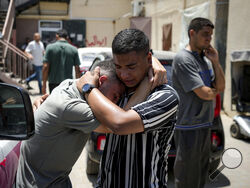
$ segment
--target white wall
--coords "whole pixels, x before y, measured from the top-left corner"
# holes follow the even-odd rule
[[[106,41],[104,46],[111,46],[112,41],[115,35],[121,30],[129,27],[129,17],[122,18],[122,16],[130,12],[132,8],[130,0],[72,0],[70,7],[70,19],[86,19],[86,38],[90,44],[96,44],[95,46],[99,46],[98,44],[103,44],[103,41]]]
[[[159,0],[157,1],[146,1],[145,8],[146,16],[151,17],[152,17],[152,40],[151,47],[156,50],[162,50],[162,29],[163,25],[167,24],[172,23],[172,45],[171,50],[176,52],[179,50],[179,46],[181,38],[182,32],[188,32],[186,31],[182,31],[182,18],[183,10],[198,5],[200,5],[206,2],[210,2],[209,17],[209,18],[214,24],[215,18],[215,2],[216,0],[176,0]]]
[[[224,108],[228,113],[232,113],[231,108],[231,64],[230,57],[231,53],[235,50],[243,50],[250,49],[250,26],[249,22],[250,14],[250,1],[248,0],[230,0],[229,3],[229,12],[228,25],[227,46],[226,68],[226,88],[224,98]]]

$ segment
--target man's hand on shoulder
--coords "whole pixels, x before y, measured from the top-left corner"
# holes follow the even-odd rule
[[[162,65],[158,59],[152,56],[152,61],[153,77],[153,82],[151,90],[156,87],[160,85],[168,83],[167,82],[167,75],[166,70]]]

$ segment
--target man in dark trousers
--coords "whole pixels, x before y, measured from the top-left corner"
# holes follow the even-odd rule
[[[72,68],[75,67],[76,78],[80,78],[80,70],[79,68],[80,62],[77,49],[68,43],[66,39],[67,39],[68,35],[67,31],[63,29],[64,30],[59,30],[56,35],[57,41],[54,43],[47,46],[44,59],[43,62],[43,82],[42,93],[45,94],[46,92],[46,85],[47,79],[49,82],[49,89],[50,93],[51,93],[53,89],[59,85],[63,80],[67,79],[71,79],[73,78],[72,73]]]
[[[175,183],[175,188],[199,188],[204,187],[208,173],[209,166],[210,146],[210,126],[212,125],[214,113],[213,101],[217,94],[224,91],[225,85],[225,80],[223,71],[219,62],[218,52],[210,44],[212,37],[214,26],[210,20],[203,18],[195,18],[190,23],[188,29],[189,43],[186,48],[178,52],[173,62],[173,85],[180,97],[180,103],[175,132],[175,142],[177,149],[176,159],[174,167]]]

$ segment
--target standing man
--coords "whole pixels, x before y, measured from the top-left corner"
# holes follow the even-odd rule
[[[105,148],[103,153],[98,182],[98,187],[105,188],[127,188],[152,187],[163,188],[167,187],[167,155],[170,148],[170,141],[172,137],[178,105],[178,96],[174,89],[167,85],[162,85],[152,90],[145,101],[136,105],[131,108],[123,110],[122,108],[126,105],[128,100],[148,74],[148,72],[152,65],[152,58],[149,46],[149,40],[143,32],[135,29],[125,29],[118,33],[114,39],[112,44],[112,48],[116,73],[119,78],[127,87],[127,91],[120,103],[120,107],[106,99],[102,93],[95,88],[84,95],[96,117],[103,125],[108,125],[112,127],[115,134],[107,134]],[[86,80],[84,87],[89,84],[96,85],[97,78]]]
[[[34,36],[34,40],[28,43],[28,45],[25,50],[25,52],[32,64],[35,72],[25,80],[26,86],[27,84],[27,89],[31,89],[29,82],[35,79],[39,82],[38,83],[40,94],[42,93],[42,72],[43,62],[44,46],[42,42],[40,40],[40,35],[39,33],[35,33]]]
[[[214,112],[213,101],[217,94],[224,91],[225,85],[225,80],[223,71],[219,62],[218,52],[210,44],[212,37],[214,26],[210,20],[203,18],[195,18],[190,23],[188,29],[189,43],[186,48],[180,51],[176,56],[173,62],[173,85],[180,97],[180,103],[175,133],[175,142],[177,149],[176,159],[174,167],[175,183],[175,188],[199,188],[204,187],[208,173],[210,152],[210,127],[213,121]]]
[[[80,78],[80,70],[79,68],[80,62],[77,49],[68,43],[66,39],[68,35],[67,31],[63,29],[64,30],[59,30],[56,35],[57,41],[54,43],[47,46],[45,55],[44,59],[43,70],[43,84],[42,93],[45,94],[46,92],[46,85],[47,79],[49,82],[49,89],[50,93],[51,93],[53,89],[59,85],[63,80],[68,79],[73,79],[72,72],[73,65],[75,68],[76,78]]]

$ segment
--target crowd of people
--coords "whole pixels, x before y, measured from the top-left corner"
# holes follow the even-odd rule
[[[73,77],[72,72],[72,68],[75,67],[75,77],[78,78],[80,77],[80,71],[79,67],[80,63],[77,48],[68,42],[68,34],[66,30],[62,29],[63,30],[58,30],[55,36],[56,40],[54,43],[47,45],[47,46],[45,51],[44,46],[40,39],[40,34],[35,32],[34,36],[34,40],[29,42],[27,41],[22,47],[28,58],[30,62],[29,62],[33,67],[34,72],[32,75],[25,79],[24,83],[27,85],[27,89],[32,89],[29,83],[33,80],[37,80],[39,88],[39,94],[47,94],[46,88],[48,80],[49,92],[51,93],[53,89],[59,85],[63,80],[68,79],[72,79]]]
[[[125,29],[119,32],[113,40],[112,45],[113,58],[99,62],[88,72],[80,77],[78,51],[66,41],[67,33],[61,29],[57,34],[57,42],[47,46],[43,60],[42,75],[42,87],[39,86],[40,92],[46,93],[46,82],[49,82],[50,95],[45,95],[34,102],[35,134],[31,139],[22,142],[16,182],[16,187],[72,187],[69,176],[73,166],[80,155],[91,131],[107,133],[106,142],[102,158],[96,188],[124,188],[155,187],[162,188],[167,187],[168,175],[167,176],[168,166],[167,159],[171,139],[175,140],[177,150],[174,168],[175,188],[199,188],[204,187],[208,173],[210,145],[210,129],[213,119],[213,101],[218,93],[224,92],[225,84],[224,74],[219,62],[218,51],[212,47],[211,42],[214,26],[210,20],[203,18],[195,18],[190,23],[188,29],[189,43],[185,49],[180,50],[174,58],[172,75],[173,87],[167,85],[166,71],[159,61],[152,56],[148,38],[142,31],[135,29]],[[40,55],[44,53],[44,49],[39,45],[40,37],[35,33],[34,41],[30,42],[25,50],[31,60],[40,61]],[[77,79],[72,79],[72,66],[74,65]],[[35,76],[26,79],[27,83]],[[40,65],[34,63],[34,69]],[[41,52],[37,55],[38,47]]]

